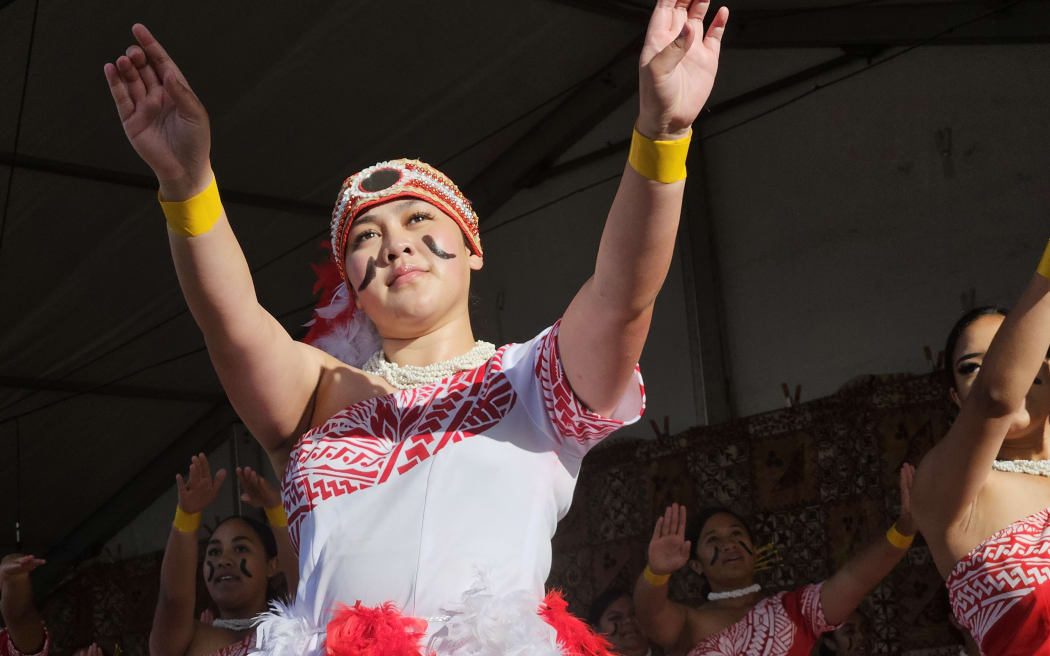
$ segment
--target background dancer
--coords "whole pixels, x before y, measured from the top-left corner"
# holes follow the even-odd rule
[[[213,478],[206,456],[202,453],[192,459],[187,480],[177,475],[178,506],[162,562],[160,588],[150,639],[150,656],[244,656],[254,640],[253,619],[267,608],[271,580],[279,571],[278,542],[273,533],[285,533],[283,540],[287,545],[287,528],[277,492],[250,469],[237,469],[244,493],[242,499],[252,505],[266,508],[276,531],[257,521],[246,517],[231,517],[220,523],[213,532],[205,548],[202,574],[211,600],[218,612],[218,618],[208,625],[194,618],[197,583],[198,531],[203,510],[213,502],[227,473],[220,469]]]
[[[558,323],[528,343],[500,348],[474,340],[467,310],[470,273],[483,265],[477,217],[451,181],[427,165],[407,159],[385,162],[346,179],[333,214],[333,256],[341,283],[325,295],[313,340],[342,353],[362,324],[374,324],[382,343],[361,371],[308,344],[296,343],[257,301],[246,263],[221,206],[212,173],[207,113],[168,54],[141,24],[132,29],[139,44],[104,68],[127,138],[158,177],[178,279],[231,403],[284,477],[283,493],[301,563],[297,601],[260,627],[260,644],[274,653],[356,653],[387,649],[371,638],[377,625],[402,629],[409,643],[422,638],[442,654],[466,649],[599,652],[602,644],[565,612],[564,601],[551,597],[541,606],[556,522],[567,511],[582,456],[598,441],[626,422],[637,420],[644,404],[636,364],[647,336],[655,299],[669,268],[681,209],[690,126],[711,93],[728,9],[718,10],[705,34],[703,21],[711,3],[660,0],[654,10],[640,59],[640,106],[632,149],[607,220],[594,270]],[[340,317],[354,328],[335,328],[340,339],[322,325]],[[392,606],[389,601],[415,617],[398,617]]]
[[[695,532],[686,540],[686,508],[673,503],[657,521],[649,547],[649,562],[634,588],[637,614],[649,638],[671,653],[687,653],[692,656],[808,656],[823,632],[832,631],[852,614],[870,590],[886,576],[905,554],[916,532],[911,514],[910,491],[914,468],[905,463],[900,472],[901,514],[886,536],[856,555],[826,581],[763,597],[760,585],[755,583],[755,546],[750,530],[739,516],[723,508],[701,512]],[[671,574],[687,565],[705,578],[709,587],[708,602],[696,609],[669,600],[667,584]]]
[[[978,308],[961,317],[949,334],[943,357],[952,383],[950,395],[960,412],[945,437],[922,459],[916,478],[917,493],[916,516],[940,574],[945,577],[954,615],[986,655],[1017,654],[1050,655],[1050,585],[1043,573],[1050,564],[1050,447],[1048,425],[1050,414],[1050,372],[1047,365],[1050,329],[1050,247],[1015,308],[1008,313],[998,308]]]
[[[0,561],[0,615],[6,628],[0,629],[0,656],[47,656],[51,648],[50,639],[42,618],[34,603],[29,573],[46,562],[31,555],[9,554]]]

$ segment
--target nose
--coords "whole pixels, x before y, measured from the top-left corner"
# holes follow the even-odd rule
[[[400,257],[412,255],[414,252],[411,242],[406,234],[401,230],[396,228],[388,230],[384,236],[383,251],[380,255],[380,260],[384,259],[389,263],[393,263]]]

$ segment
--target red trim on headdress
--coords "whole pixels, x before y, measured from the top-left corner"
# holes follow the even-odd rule
[[[591,627],[568,611],[568,605],[560,590],[552,589],[546,596],[541,604],[539,615],[556,631],[558,644],[565,656],[615,656],[611,650],[612,646],[606,638],[594,631]]]
[[[374,608],[363,606],[358,602],[352,607],[342,606],[327,627],[326,656],[426,656],[420,645],[426,631],[427,622],[422,619],[403,615],[393,603],[388,602]]]

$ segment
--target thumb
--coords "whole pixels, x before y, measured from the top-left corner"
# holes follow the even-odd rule
[[[696,38],[696,30],[691,21],[686,21],[678,37],[652,58],[649,66],[655,74],[668,74],[680,63],[692,46]]]
[[[163,84],[164,89],[168,91],[175,103],[177,111],[182,114],[195,117],[200,115],[204,108],[193,91],[181,80],[176,72],[170,70],[164,75]]]

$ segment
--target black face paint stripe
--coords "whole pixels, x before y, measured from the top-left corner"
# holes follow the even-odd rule
[[[712,558],[710,562],[710,565],[714,565],[717,561],[719,557],[719,549],[716,545],[714,548],[714,553]]]
[[[423,235],[422,240],[427,247],[438,257],[444,259],[454,259],[456,255],[444,251],[435,241],[430,235]]]
[[[743,541],[739,541],[740,546],[745,550],[748,554],[753,556],[753,552],[752,551]]]
[[[205,563],[207,571],[206,581],[210,583],[214,579],[215,569],[213,563],[209,562]]]
[[[375,271],[376,269],[374,257],[370,257],[368,261],[364,278],[358,288],[358,292],[362,291],[372,282],[375,277]]]
[[[246,566],[246,559],[242,559],[240,563],[240,569],[243,574],[249,578],[253,578],[253,576],[248,570]]]

